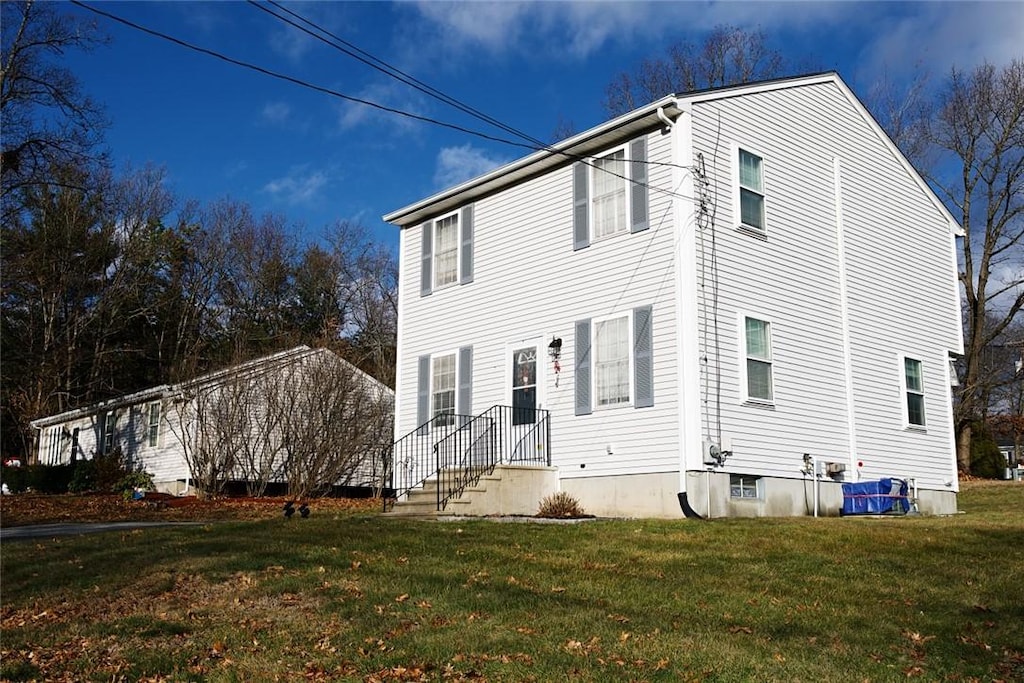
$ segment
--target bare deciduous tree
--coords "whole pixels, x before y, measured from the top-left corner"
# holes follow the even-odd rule
[[[984,371],[985,350],[1014,322],[1024,303],[1024,60],[1017,59],[1001,69],[987,63],[967,73],[954,69],[944,90],[926,137],[935,156],[929,165],[931,182],[960,216],[965,235],[963,239],[960,278],[966,310],[965,331],[965,352],[957,406],[957,457],[960,470],[970,469],[972,423],[985,417],[991,375]]]
[[[105,124],[101,109],[82,93],[75,75],[59,62],[60,58],[72,50],[88,50],[105,41],[93,24],[62,13],[57,3],[10,0],[2,3],[2,53],[0,57],[0,117],[3,121],[3,140],[0,144],[0,186],[3,220],[7,220],[21,207],[13,195],[21,188],[52,180],[50,172],[53,167],[84,166],[92,159]]]
[[[698,45],[685,40],[670,46],[667,56],[644,60],[634,73],[620,72],[606,88],[605,108],[609,115],[616,116],[672,93],[690,92],[695,90],[739,84],[776,77],[782,74],[785,63],[780,52],[769,46],[766,34],[760,29],[748,30],[731,26],[718,26]]]
[[[300,498],[329,492],[333,486],[378,486],[381,475],[378,458],[381,450],[390,440],[392,421],[391,398],[369,377],[330,352],[322,351],[306,357],[288,368],[285,381],[278,385],[275,409],[283,415],[281,422],[285,469],[290,495]]]

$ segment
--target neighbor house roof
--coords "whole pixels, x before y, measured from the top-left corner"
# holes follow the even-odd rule
[[[327,349],[320,348],[314,349],[303,345],[297,347],[208,373],[180,383],[161,385],[63,412],[55,415],[39,418],[31,422],[32,428],[41,429],[97,413],[180,395],[187,390],[206,385],[215,384],[227,378],[248,375],[282,366],[304,358],[325,354],[332,354],[340,361],[348,365],[362,377],[373,382],[379,382]]]

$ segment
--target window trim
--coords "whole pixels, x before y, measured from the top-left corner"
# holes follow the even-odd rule
[[[591,396],[592,410],[610,410],[623,407],[633,407],[636,399],[635,380],[635,344],[634,317],[631,309],[625,312],[597,317],[591,319],[591,353],[592,357]],[[627,386],[628,396],[627,400],[614,403],[602,404],[599,399],[598,386],[597,355],[597,330],[599,324],[624,318],[626,320],[627,334],[627,349],[626,358],[628,370],[628,382]]]
[[[775,406],[777,397],[775,365],[775,345],[773,341],[773,333],[774,323],[770,318],[757,314],[740,312],[738,319],[738,340],[741,395],[743,404],[766,406]],[[768,336],[769,352],[768,359],[758,358],[752,358],[748,352],[746,332],[746,323],[748,319],[765,323],[768,327]],[[752,359],[759,362],[764,362],[769,365],[771,398],[766,399],[761,397],[751,396],[749,392],[749,383],[748,362]]]
[[[432,243],[431,266],[431,283],[432,291],[437,291],[459,285],[462,261],[462,217],[460,208],[435,218],[431,221]],[[438,264],[440,252],[438,248],[439,241],[438,236],[440,222],[454,217],[455,238],[454,242],[455,262],[453,270],[454,279],[443,284],[439,283],[440,270]]]
[[[903,425],[905,429],[915,431],[925,431],[927,427],[927,409],[923,359],[899,353],[898,360],[898,368],[900,377],[901,397],[901,408]],[[908,360],[917,363],[920,374],[921,390],[911,390],[907,382],[906,364]],[[921,423],[910,422],[910,414],[909,401],[912,394],[921,396]]]
[[[760,237],[767,237],[768,231],[768,192],[766,180],[766,174],[767,158],[762,152],[749,145],[741,143],[732,143],[732,172],[734,219],[736,229]],[[757,157],[760,161],[761,190],[759,191],[743,186],[741,182],[740,157],[741,151]],[[742,193],[743,189],[761,196],[761,228],[742,222]]]
[[[632,194],[630,190],[631,166],[630,144],[628,142],[605,150],[601,153],[588,158],[588,171],[587,176],[588,188],[587,211],[587,226],[590,243],[595,243],[613,239],[623,234],[629,234],[631,230],[632,202]],[[596,236],[594,204],[596,200],[596,175],[598,171],[597,162],[615,154],[621,151],[623,155],[623,169],[622,178],[616,178],[621,182],[624,200],[623,221],[621,228],[609,234],[601,236]]]

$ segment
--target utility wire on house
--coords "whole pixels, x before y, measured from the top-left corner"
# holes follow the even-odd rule
[[[455,124],[420,115],[353,96],[291,76],[274,71],[258,65],[228,56],[220,52],[191,43],[89,5],[79,0],[70,0],[71,4],[121,24],[188,49],[261,74],[351,102],[364,105],[386,112],[452,130],[483,139],[533,151],[547,151],[584,164],[592,168],[598,167],[586,157],[554,149],[549,146],[538,147],[534,145],[515,141],[491,135]],[[645,183],[641,183],[627,176],[604,169],[600,170],[623,180],[630,184],[639,185],[659,193],[684,199],[691,199],[669,190]]]

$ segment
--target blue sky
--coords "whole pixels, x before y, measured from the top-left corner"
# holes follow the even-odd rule
[[[551,2],[538,3],[486,2],[297,2],[284,6],[423,82],[535,138],[548,141],[561,119],[582,131],[605,120],[604,90],[616,72],[633,71],[642,59],[662,54],[666,46],[683,39],[697,42],[716,24],[763,29],[791,63],[815,70],[837,70],[863,99],[884,74],[897,83],[910,78],[918,65],[938,83],[953,65],[968,69],[986,60],[999,65],[1024,54],[1024,2],[955,3]],[[119,168],[154,163],[165,168],[169,187],[182,199],[209,201],[226,196],[249,203],[257,213],[273,212],[285,217],[302,240],[316,240],[325,226],[344,219],[362,224],[380,241],[397,244],[397,229],[383,223],[381,215],[525,154],[527,150],[376,110],[240,68],[96,16],[110,44],[68,57],[86,92],[103,105],[112,124],[105,139]],[[512,136],[430,98],[324,44],[245,2],[83,2],[193,44],[341,93],[502,138]]]

